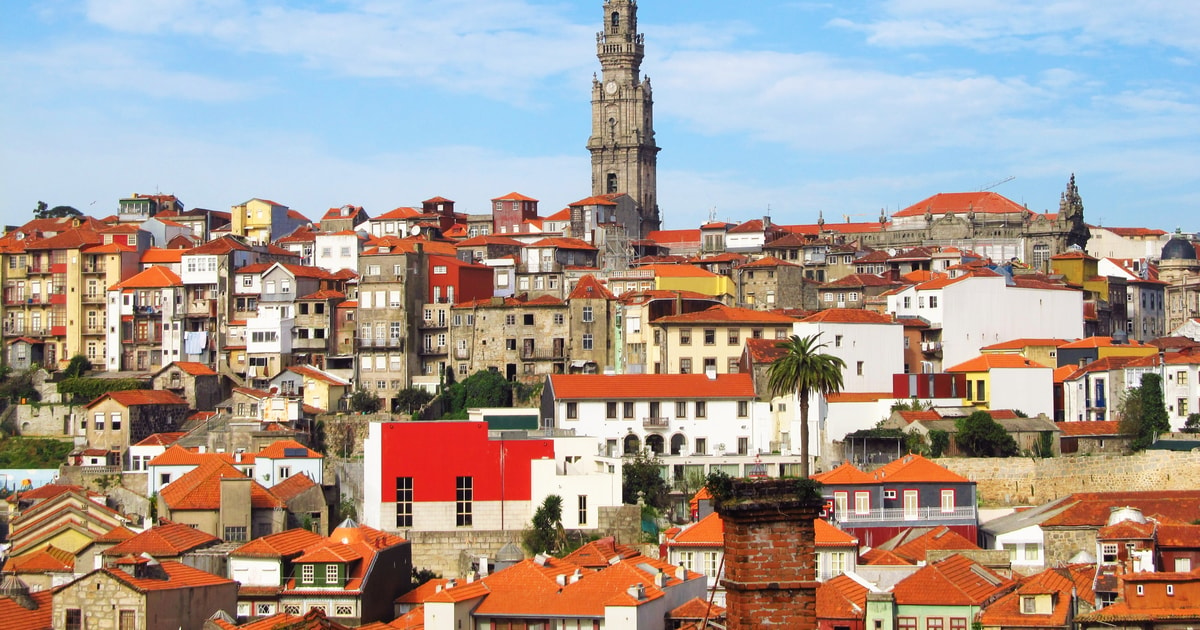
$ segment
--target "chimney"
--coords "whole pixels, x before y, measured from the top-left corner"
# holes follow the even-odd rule
[[[667,574],[660,569],[654,576],[654,583],[657,588],[664,588],[668,579]]]
[[[478,557],[478,575],[480,578],[487,577],[489,573],[488,558],[485,554]]]
[[[477,575],[475,571],[469,571],[466,578],[468,584],[473,583],[477,579]]]
[[[567,582],[567,574],[561,574],[556,575],[555,578],[556,583],[561,587],[565,586]]]
[[[675,578],[681,581],[686,581],[687,577],[687,569],[682,566],[678,566],[675,570]]]
[[[570,578],[570,583],[573,584],[579,581],[582,577],[582,573],[580,568],[576,568]]]
[[[716,380],[717,376],[717,371],[716,366],[710,365],[705,367],[705,374],[708,380]]]
[[[644,600],[646,596],[644,586],[641,582],[631,586],[627,590],[628,595],[638,601]]]

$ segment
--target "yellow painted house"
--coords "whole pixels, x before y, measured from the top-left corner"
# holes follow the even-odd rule
[[[1059,350],[1068,355],[1086,354],[1091,361],[1114,357],[1143,357],[1155,355],[1160,351],[1157,346],[1134,340],[1115,343],[1112,337],[1098,336],[1093,336],[1059,346]]]
[[[1083,288],[1085,300],[1090,299],[1108,299],[1109,290],[1107,277],[1098,275],[1098,259],[1091,256],[1081,251],[1070,251],[1051,257],[1050,262],[1053,273],[1062,275],[1067,282]]]
[[[1058,361],[1057,356],[1058,347],[1071,343],[1072,340],[1047,338],[1021,338],[990,345],[980,349],[981,354],[1000,354],[1017,355],[1043,365],[1056,366]]]
[[[654,276],[655,289],[687,291],[713,296],[727,303],[732,302],[737,292],[732,278],[711,272],[695,265],[678,264],[655,264],[638,268],[653,272]]]
[[[1019,410],[1031,417],[1041,413],[1053,418],[1054,402],[1053,369],[1016,354],[982,354],[970,360],[946,369],[946,373],[963,373],[966,379],[965,403],[981,410]]]

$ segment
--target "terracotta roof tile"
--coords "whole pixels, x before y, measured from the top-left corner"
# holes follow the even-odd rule
[[[945,369],[944,372],[982,372],[994,369],[1023,368],[1044,368],[1048,367],[1015,354],[983,354],[954,366]]]
[[[0,597],[0,619],[4,619],[4,625],[7,630],[45,630],[54,627],[52,598],[54,591],[50,590],[29,593],[36,605],[34,609],[27,609],[9,597]]]
[[[597,299],[614,300],[615,296],[606,288],[591,274],[587,274],[580,278],[580,279],[569,295],[568,300],[583,299]]]
[[[299,473],[292,475],[280,482],[270,488],[271,493],[283,501],[289,501],[310,488],[317,487],[317,484],[305,474]]]
[[[221,478],[246,478],[245,474],[220,459],[213,458],[206,461],[160,490],[160,497],[171,510],[214,510],[220,508]],[[250,494],[252,508],[268,508],[285,507],[284,503],[255,481],[250,479]]]
[[[187,401],[172,392],[160,390],[124,390],[105,393],[85,406],[89,409],[104,399],[111,399],[126,407],[145,405],[188,405]]]
[[[165,556],[169,557],[178,556],[190,551],[222,542],[219,538],[184,524],[169,522],[164,522],[132,537],[104,551],[105,556],[123,556],[129,554],[138,555],[145,553],[155,557]]]
[[[306,549],[320,545],[327,540],[318,534],[302,528],[296,528],[257,538],[243,545],[232,551],[230,555],[243,556],[272,557],[280,557],[298,555]]]
[[[150,577],[142,578],[135,577],[120,569],[114,568],[105,568],[100,570],[140,592],[194,588],[230,584],[236,584],[233,580],[214,575],[185,565],[174,561],[167,560],[159,563],[160,568],[167,574],[167,579],[158,579]]]
[[[166,267],[160,266],[151,266],[145,270],[127,279],[112,286],[109,290],[126,290],[140,288],[155,288],[178,287],[183,286],[182,278]]]
[[[977,606],[998,593],[1015,586],[1015,582],[996,573],[961,555],[955,554],[920,569],[895,585],[893,592],[897,605]]]
[[[857,581],[845,575],[839,575],[818,585],[816,596],[816,611],[819,619],[865,619],[866,597],[869,589]]]
[[[1060,429],[1062,437],[1075,436],[1112,436],[1120,434],[1119,425],[1118,421],[1069,421],[1065,422],[1059,422],[1055,425]]]
[[[994,192],[983,192],[955,193],[940,193],[916,203],[904,209],[892,214],[892,218],[913,217],[924,216],[927,211],[935,216],[951,213],[958,215],[965,215],[970,212],[989,214],[999,213],[1022,214],[1028,212],[1026,208]]]
[[[1106,523],[1112,507],[1127,506],[1139,508],[1146,515],[1161,515],[1186,522],[1194,519],[1196,514],[1200,514],[1200,490],[1160,490],[1152,492],[1114,492],[1076,493],[1063,500],[1072,503],[1070,507],[1042,522],[1042,527],[1077,527],[1081,526],[1098,527]]]
[[[891,315],[860,309],[841,309],[836,308],[819,311],[801,321],[808,323],[826,322],[835,323],[874,324],[893,324],[897,323]]]
[[[177,366],[187,374],[195,376],[205,376],[216,375],[217,372],[205,364],[197,362],[176,361],[171,364]]]
[[[755,393],[750,374],[717,374],[714,380],[703,374],[556,374],[550,376],[551,389],[557,399],[564,400],[610,399],[613,391],[620,391],[623,398],[636,399],[690,399],[701,397],[713,399],[722,398],[753,398]]]

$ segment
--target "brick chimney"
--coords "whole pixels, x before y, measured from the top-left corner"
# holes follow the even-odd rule
[[[821,500],[801,497],[797,491],[797,479],[738,479],[732,481],[731,495],[717,502],[716,509],[724,523],[724,584],[726,591],[727,625],[728,630],[744,630],[770,628],[809,630],[816,628],[816,590],[815,543],[813,521],[819,514]]]

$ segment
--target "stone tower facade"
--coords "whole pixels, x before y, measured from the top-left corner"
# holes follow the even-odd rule
[[[641,76],[640,65],[644,56],[644,36],[637,32],[637,0],[607,0],[604,4],[603,30],[597,34],[597,54],[602,70],[601,78],[593,78],[592,101],[592,134],[588,141],[592,164],[592,195],[626,193],[637,202],[639,225],[625,225],[630,237],[641,238],[662,226],[656,196],[656,167],[658,150],[653,131],[653,104],[650,80]]]
[[[816,611],[816,582],[814,519],[818,517],[821,506],[819,500],[804,500],[797,496],[797,481],[793,479],[733,480],[732,499],[717,501],[716,508],[724,522],[724,550],[727,628],[731,630],[774,628],[794,630],[811,630],[817,628]]]

